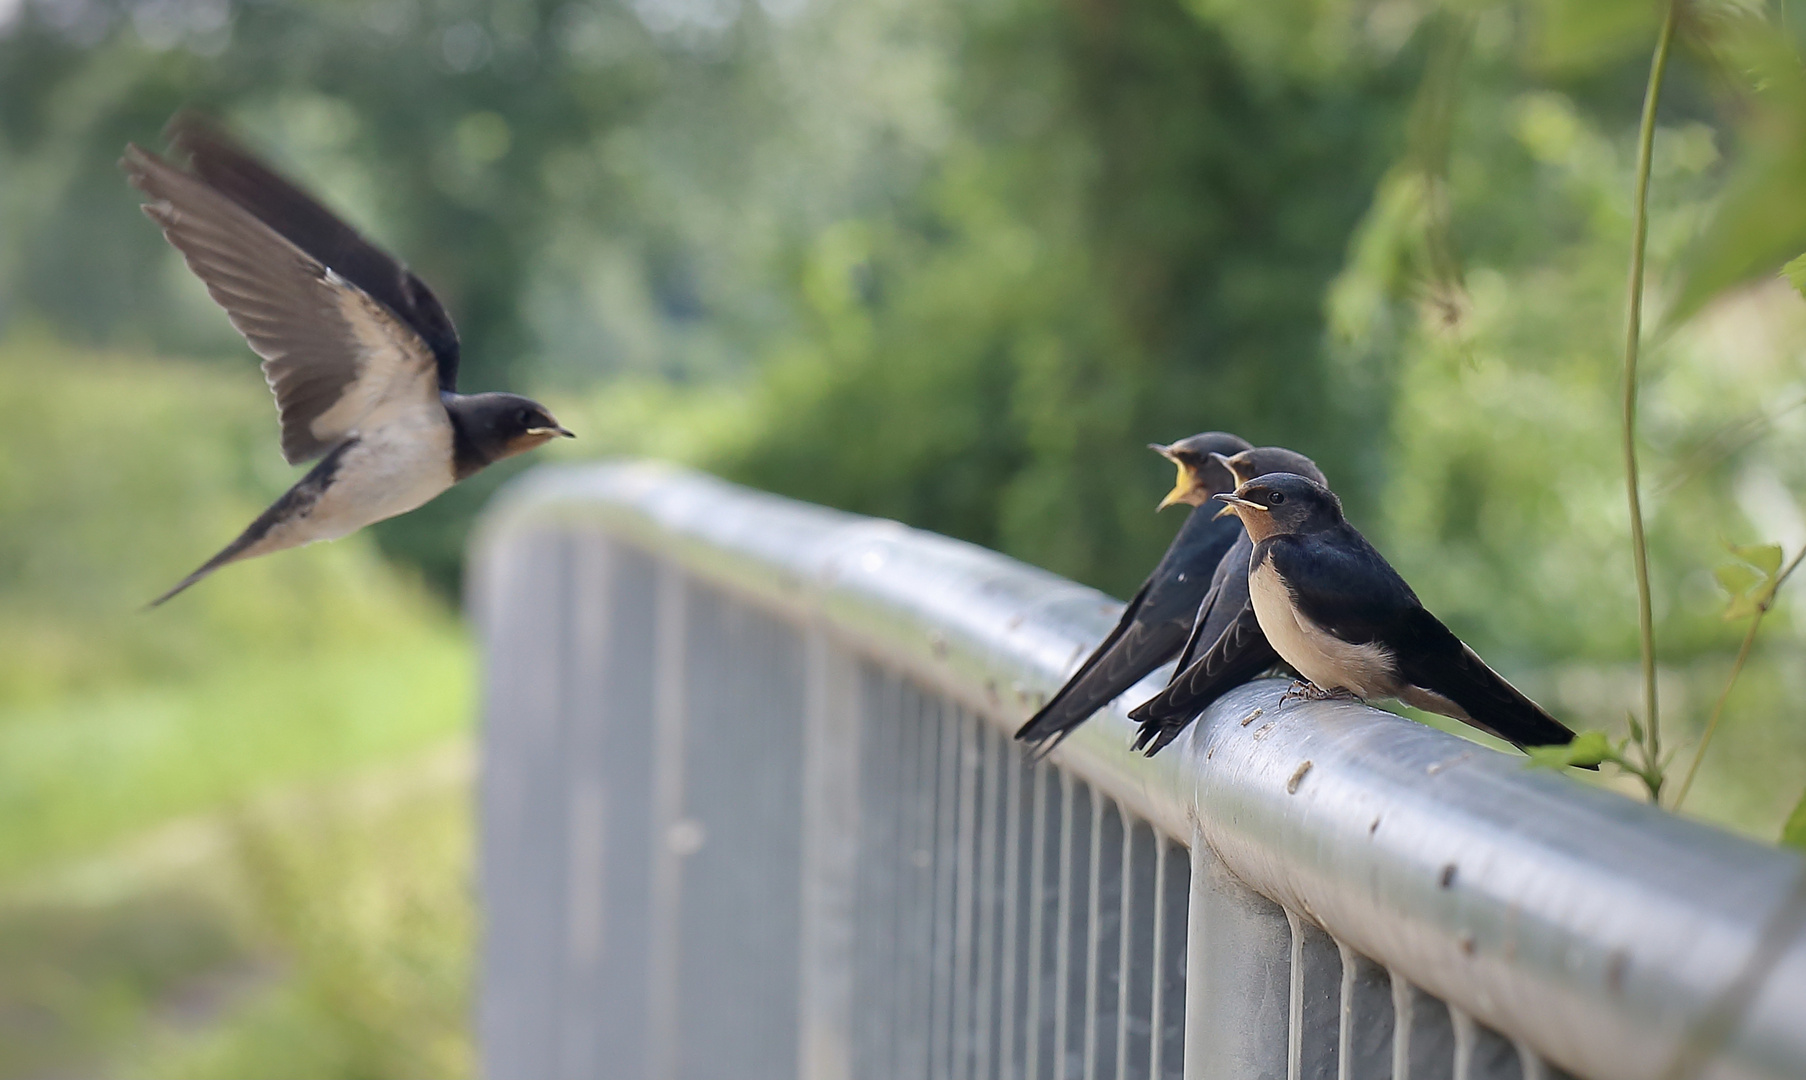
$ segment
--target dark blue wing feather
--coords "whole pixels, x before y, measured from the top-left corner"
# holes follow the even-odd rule
[[[1015,733],[1018,739],[1051,746],[1109,702],[1171,658],[1181,649],[1218,564],[1243,531],[1239,519],[1215,518],[1213,507],[1192,512],[1162,559],[1110,633],[1058,692]]]

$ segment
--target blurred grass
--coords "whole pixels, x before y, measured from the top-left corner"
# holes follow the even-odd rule
[[[449,627],[411,628],[382,650],[316,653],[289,661],[262,659],[205,675],[182,685],[118,690],[0,713],[0,821],[0,878],[53,859],[70,857],[142,829],[145,823],[215,807],[278,783],[326,775],[416,749],[462,728],[468,708],[470,659],[464,639]],[[70,799],[71,779],[79,778],[82,798]]]
[[[299,474],[276,455],[273,409],[252,365],[187,363],[69,349],[43,336],[18,333],[0,343],[0,536],[0,1077],[462,1076],[468,1072],[470,644],[461,626],[414,574],[396,570],[363,535],[230,567],[165,607],[145,613],[141,604],[217,549]]]

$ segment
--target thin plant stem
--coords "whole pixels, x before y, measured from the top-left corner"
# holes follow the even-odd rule
[[[1690,789],[1699,766],[1720,722],[1726,702],[1745,664],[1767,608],[1760,608],[1752,617],[1728,677],[1716,701],[1700,743],[1691,761],[1672,804],[1672,810],[1679,811]]]
[[[1726,703],[1751,651],[1760,626],[1776,599],[1782,585],[1806,557],[1806,547],[1803,547],[1775,579],[1766,596],[1753,614],[1731,670],[1716,702],[1700,741],[1672,804],[1672,809],[1679,810],[1688,794],[1700,765],[1720,723]]]
[[[1638,355],[1640,342],[1648,213],[1647,202],[1657,107],[1678,19],[1681,0],[1670,0],[1656,45],[1639,128],[1633,212],[1633,233],[1629,273],[1622,401],[1622,437],[1638,596],[1639,635],[1644,689],[1645,724],[1641,749],[1646,771],[1644,777],[1652,803],[1660,798],[1660,737],[1652,607],[1647,545],[1639,492],[1639,473],[1635,439]]]

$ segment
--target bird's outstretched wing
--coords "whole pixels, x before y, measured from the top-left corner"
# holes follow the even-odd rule
[[[438,401],[437,363],[419,334],[382,303],[294,244],[205,181],[131,145],[122,161],[132,183],[150,198],[144,207],[263,362],[263,370],[278,403],[284,458],[297,464],[325,454],[379,408]]]
[[[1226,692],[1246,682],[1280,661],[1261,629],[1251,603],[1247,602],[1246,574],[1240,575],[1242,602],[1237,606],[1230,597],[1223,607],[1232,614],[1210,648],[1179,673],[1163,692],[1130,712],[1130,717],[1142,723],[1132,747],[1152,756],[1178,736],[1200,714]]]
[[[250,154],[212,123],[195,113],[183,112],[170,123],[168,133],[173,144],[189,155],[191,167],[208,185],[242,207],[288,241],[387,308],[417,333],[434,355],[441,390],[454,393],[460,353],[455,325],[431,290],[403,264],[368,241],[313,198]]]
[[[1401,677],[1414,686],[1450,700],[1464,712],[1468,723],[1520,747],[1567,744],[1573,740],[1575,734],[1499,675],[1431,613],[1419,606],[1405,619],[1395,657]]]

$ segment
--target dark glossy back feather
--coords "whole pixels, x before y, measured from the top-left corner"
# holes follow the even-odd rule
[[[1467,713],[1471,724],[1519,747],[1567,744],[1575,734],[1499,675],[1430,612],[1419,607],[1406,618],[1395,660],[1403,679],[1446,697]]]

